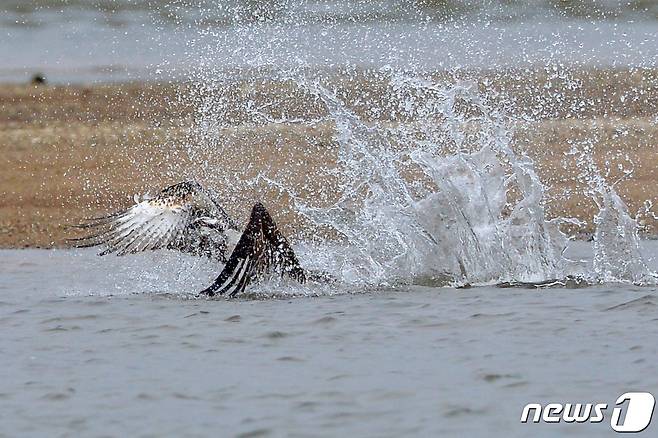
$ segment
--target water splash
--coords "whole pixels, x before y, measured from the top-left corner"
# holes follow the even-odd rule
[[[190,43],[190,55],[202,64],[191,73],[192,85],[186,98],[196,103],[194,126],[187,149],[190,161],[196,164],[191,175],[218,186],[227,204],[240,205],[245,198],[241,193],[249,190],[256,194],[276,192],[277,208],[293,210],[294,219],[314,237],[303,246],[308,267],[327,271],[347,284],[380,285],[405,283],[458,284],[480,284],[517,281],[538,282],[583,274],[581,265],[564,257],[569,239],[560,225],[579,223],[569,218],[552,218],[547,214],[547,190],[530,158],[512,147],[516,123],[492,90],[478,88],[476,84],[456,79],[441,82],[429,75],[401,71],[398,61],[385,68],[318,66],[315,57],[304,57],[297,43],[287,47],[279,44],[303,23],[284,13],[280,25],[262,27],[248,22],[233,29],[245,43],[230,49],[230,56],[241,59],[241,70],[229,72],[217,64],[228,56],[225,31],[210,27]],[[623,281],[642,283],[656,281],[640,254],[637,228],[624,203],[593,165],[591,154],[584,150],[579,165],[584,171],[590,197],[598,204],[593,263],[585,274],[589,281]],[[296,168],[253,170],[250,162],[241,168],[221,166],[207,156],[236,156],[235,139],[277,130],[277,146],[285,142],[281,131],[302,128],[332,130],[330,146],[319,141],[314,154],[332,155],[332,162],[311,171],[300,181]],[[364,68],[375,80],[378,95],[361,90],[356,76]],[[340,34],[333,23],[324,23],[319,30]],[[340,80],[351,81],[351,91],[340,90]],[[268,37],[265,44],[256,37],[265,31]],[[571,90],[580,84],[566,80]],[[379,46],[381,52],[396,53]]]
[[[292,183],[263,176],[242,183],[265,182],[290,196],[296,212],[317,227],[331,229],[344,245],[338,246],[328,239],[306,249],[312,267],[326,270],[349,284],[388,284],[431,281],[481,284],[510,281],[539,282],[582,273],[576,264],[563,256],[569,239],[559,228],[562,223],[575,221],[563,218],[547,219],[545,189],[530,158],[513,150],[511,146],[515,124],[499,105],[489,102],[486,95],[471,83],[440,84],[430,78],[385,68],[376,73],[386,81],[385,97],[368,114],[395,113],[391,118],[379,118],[357,113],[330,88],[322,76],[300,68],[292,71],[278,72],[277,78],[324,107],[324,116],[305,118],[274,118],[261,108],[254,110],[253,101],[244,102],[244,117],[252,123],[277,124],[332,124],[336,146],[336,168],[328,167],[314,177],[337,180],[338,198],[322,206],[299,194],[301,190]],[[600,210],[595,222],[594,264],[587,274],[589,281],[626,281],[641,283],[656,281],[640,254],[636,224],[622,201],[595,169],[582,162],[591,182],[589,194],[596,200]],[[207,82],[202,91],[201,123],[196,126],[197,139],[218,139],[225,127],[217,124],[228,111],[235,113],[236,100],[208,92]],[[236,185],[235,175],[224,174],[224,181]],[[213,90],[227,90],[216,82]]]
[[[247,99],[242,117],[260,124],[331,124],[336,148],[336,165],[321,169],[314,178],[335,181],[338,197],[318,205],[317,197],[299,195],[303,191],[292,182],[262,175],[246,180],[224,172],[223,182],[234,185],[264,183],[289,196],[296,212],[318,229],[330,229],[332,237],[304,247],[304,258],[310,268],[327,271],[345,283],[356,285],[387,285],[403,283],[442,284],[484,284],[504,282],[540,282],[583,274],[579,264],[564,257],[569,238],[560,229],[561,224],[578,222],[567,218],[548,219],[545,209],[545,189],[529,156],[515,152],[511,147],[515,124],[498,104],[492,104],[475,84],[463,81],[442,85],[427,77],[401,72],[387,66],[376,73],[386,83],[385,94],[366,114],[359,114],[328,87],[323,76],[302,68],[280,72],[278,78],[311,101],[321,103],[323,117],[276,119]],[[640,284],[656,281],[640,254],[637,227],[623,202],[599,174],[585,152],[580,163],[587,170],[590,192],[600,208],[595,220],[596,227],[593,266],[585,275],[590,282],[626,281]],[[224,127],[217,123],[229,111],[235,112],[236,100],[210,93],[203,100],[200,122],[196,127],[197,140],[211,139],[208,145],[214,149]],[[387,118],[372,116],[386,113],[394,115]],[[201,96],[209,90],[205,84]]]
[[[608,184],[594,161],[593,157],[591,140],[587,140],[579,147],[573,144],[570,154],[578,157],[576,161],[580,172],[580,178],[586,182],[588,194],[598,207],[598,212],[594,218],[595,232],[593,237],[594,247],[592,277],[596,280],[602,282],[629,282],[637,284],[656,284],[658,276],[650,270],[642,254],[638,232],[639,228],[638,222],[630,214],[626,205],[617,193],[613,185]],[[629,171],[628,176],[633,173]]]
[[[383,282],[432,278],[452,278],[463,283],[483,283],[513,280],[539,281],[564,275],[566,237],[557,229],[557,221],[547,221],[542,204],[543,188],[529,158],[517,156],[510,147],[511,131],[509,121],[487,103],[473,84],[459,83],[451,87],[441,87],[430,80],[386,71],[391,89],[390,96],[406,118],[415,118],[416,122],[394,126],[368,125],[318,82],[300,81],[303,86],[324,102],[336,127],[336,140],[340,146],[338,154],[341,198],[329,207],[310,207],[302,201],[297,202],[298,210],[316,223],[331,226],[349,241],[349,257],[344,257],[340,264],[341,278],[348,281]]]

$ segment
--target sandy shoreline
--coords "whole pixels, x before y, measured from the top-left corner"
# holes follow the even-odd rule
[[[296,176],[301,184],[311,182],[314,166],[333,165],[336,151],[332,126],[325,124],[310,126],[295,124],[242,124],[240,114],[232,118],[235,123],[222,129],[220,141],[230,145],[230,155],[203,157],[197,152],[191,157],[187,146],[195,142],[189,131],[194,115],[194,103],[177,98],[186,93],[184,85],[133,84],[94,86],[42,86],[0,85],[0,222],[0,248],[61,247],[70,232],[65,226],[88,216],[129,205],[134,195],[188,177],[195,177],[210,185],[217,184],[210,175],[198,172],[194,160],[207,159],[226,169],[242,170],[249,167],[249,174],[254,175],[262,168],[279,169],[292,163],[305,169]],[[519,121],[513,147],[526,151],[535,162],[542,180],[549,187],[546,206],[550,215],[576,217],[589,223],[577,231],[584,234],[591,231],[595,205],[584,193],[584,187],[565,154],[574,142],[589,142],[596,163],[608,172],[606,179],[613,183],[633,214],[648,200],[658,205],[658,74],[652,70],[569,71],[568,79],[580,83],[576,90],[564,89],[563,99],[555,100],[549,90],[565,86],[566,81],[543,72],[515,73],[493,82],[486,74],[473,77],[481,88],[493,87],[514,104],[511,111]],[[245,202],[227,206],[235,216],[244,217],[250,201],[261,199],[279,203],[278,218],[288,233],[304,231],[299,218],[285,205],[274,191],[253,187],[241,189],[234,197]],[[322,110],[299,99],[282,110],[291,116]],[[286,92],[287,84],[268,84],[258,91],[259,100]],[[658,225],[654,219],[642,217],[645,235],[658,235]],[[372,88],[372,95],[377,95],[378,85],[365,80],[357,85],[360,90]],[[238,84],[234,95],[253,95],[254,91]],[[634,170],[630,177],[619,180],[630,162]],[[345,99],[349,101],[357,95],[346,86]],[[524,121],[524,115],[535,114],[532,122]]]

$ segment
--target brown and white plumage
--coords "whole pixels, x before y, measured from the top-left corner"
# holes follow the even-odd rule
[[[264,275],[271,274],[289,277],[303,283],[306,279],[306,273],[301,267],[295,254],[288,242],[278,229],[273,219],[261,203],[257,203],[253,207],[248,224],[220,275],[210,287],[200,293],[211,296],[222,295],[234,296],[243,291],[250,282],[260,280]]]
[[[259,203],[254,206],[247,226],[241,236],[236,224],[218,203],[216,195],[195,182],[187,181],[167,187],[154,197],[145,199],[126,210],[103,217],[92,219],[77,227],[90,231],[86,236],[68,240],[78,247],[106,246],[99,255],[115,254],[123,255],[158,249],[173,249],[199,256],[205,256],[226,263],[223,270],[213,285],[202,293],[210,296],[226,294],[232,296],[243,291],[248,284],[258,280],[268,273],[275,273],[282,276],[288,276],[302,282],[306,279],[304,270],[300,266],[294,252],[263,205]]]
[[[148,250],[173,249],[196,255],[205,256],[222,261],[226,261],[227,239],[227,230],[238,230],[237,225],[230,218],[218,203],[215,196],[195,182],[187,181],[165,188],[157,196],[144,199],[126,210],[104,217],[92,219],[78,227],[92,231],[87,236],[70,240],[75,246],[82,247],[104,245],[105,249],[100,255],[115,253],[119,255],[132,254]]]

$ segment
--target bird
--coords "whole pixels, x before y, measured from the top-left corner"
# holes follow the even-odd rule
[[[302,268],[294,251],[263,204],[259,201],[253,205],[247,225],[241,233],[237,224],[220,205],[217,193],[193,180],[188,180],[163,188],[156,196],[136,197],[134,205],[126,209],[103,216],[85,220],[73,227],[87,231],[84,236],[67,239],[69,243],[78,248],[104,246],[99,255],[115,254],[120,256],[158,249],[171,249],[196,256],[205,257],[224,264],[222,271],[213,283],[198,294],[210,297],[221,295],[232,297],[243,292],[247,286],[271,275],[290,278],[304,284],[307,279],[307,272]]]

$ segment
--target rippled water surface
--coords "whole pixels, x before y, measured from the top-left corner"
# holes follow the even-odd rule
[[[190,298],[217,270],[211,265],[165,254],[150,254],[127,258],[97,258],[91,252],[24,250],[2,250],[0,262],[0,434],[34,436],[183,436],[338,436],[436,436],[460,432],[466,436],[516,436],[564,434],[582,436],[613,434],[607,422],[595,425],[523,425],[518,422],[523,405],[530,402],[604,402],[612,405],[619,394],[633,390],[658,392],[658,318],[656,288],[613,284],[576,289],[433,288],[416,286],[385,290],[318,289],[316,297],[256,300],[199,300]],[[657,242],[645,242],[645,255],[658,256]],[[586,244],[578,244],[573,255],[591,253]],[[651,437],[657,426],[653,423],[644,434]]]

